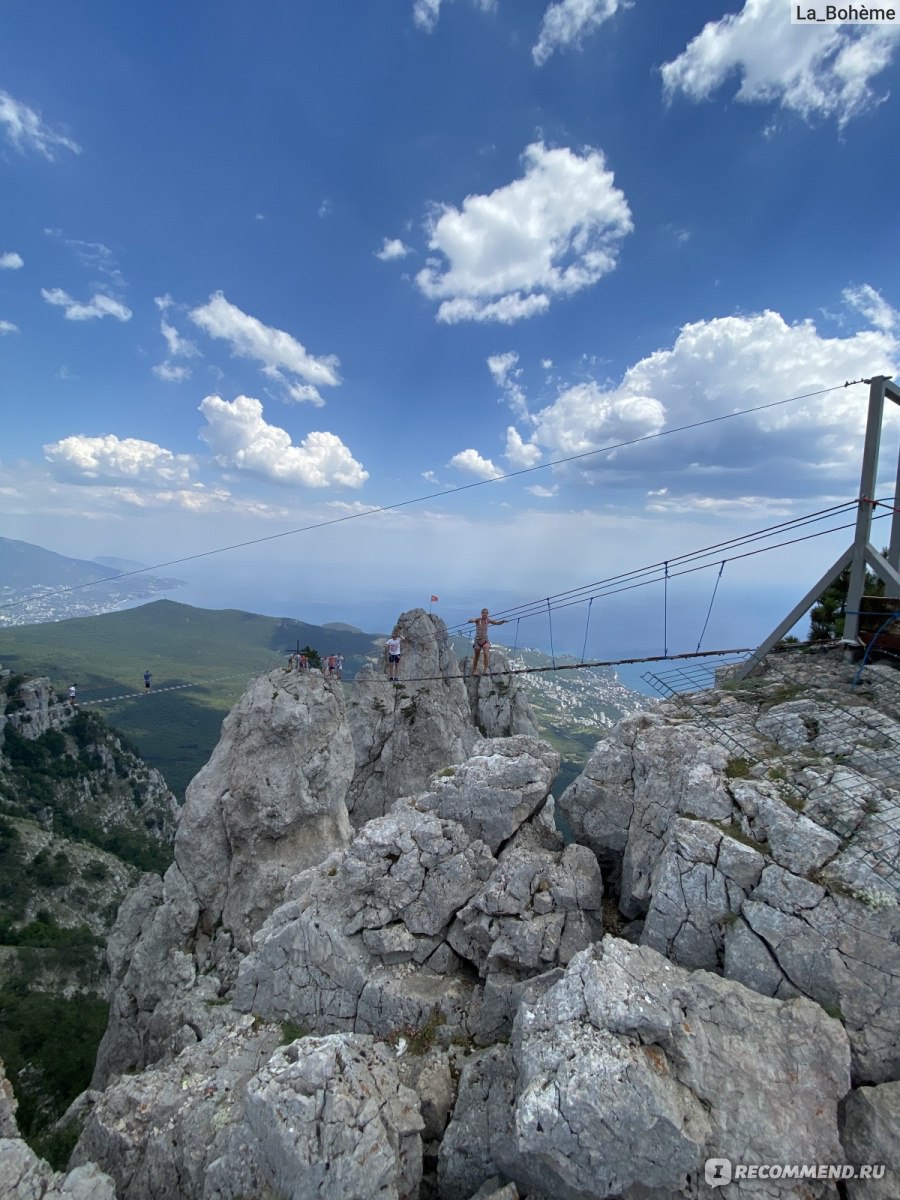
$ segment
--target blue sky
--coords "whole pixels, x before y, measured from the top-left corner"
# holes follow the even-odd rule
[[[791,25],[786,0],[562,0],[357,0],[131,4],[14,0],[4,7],[0,65],[0,533],[80,556],[117,555],[155,562],[403,501],[896,368],[900,356],[895,75],[900,28]],[[854,497],[868,389],[861,385],[235,553],[182,572],[203,601],[386,626],[390,614],[439,594],[448,620],[588,582]],[[760,636],[844,548],[844,534],[734,568],[731,602],[751,594]],[[896,410],[886,420],[883,476],[892,491],[898,438]],[[682,597],[693,614],[712,578]]]

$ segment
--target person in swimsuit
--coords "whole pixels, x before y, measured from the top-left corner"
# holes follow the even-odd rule
[[[479,617],[467,619],[475,625],[474,654],[472,668],[472,676],[477,674],[479,655],[483,656],[483,673],[487,674],[489,670],[489,661],[490,643],[487,629],[491,625],[500,625],[508,623],[504,620],[496,620],[489,617],[488,608],[483,608]]]

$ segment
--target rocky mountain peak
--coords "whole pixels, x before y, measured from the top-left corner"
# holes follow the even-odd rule
[[[175,862],[163,880],[149,875],[125,902],[110,942],[113,1011],[91,1092],[71,1112],[81,1134],[70,1165],[106,1172],[122,1200],[236,1200],[245,1196],[485,1200],[556,1196],[566,1200],[702,1200],[705,1162],[798,1164],[865,1160],[892,1168],[900,1133],[900,1021],[893,998],[900,971],[897,890],[897,689],[890,668],[870,668],[862,692],[841,655],[772,656],[752,679],[656,706],[614,727],[559,803],[575,838],[559,835],[550,790],[559,758],[541,739],[516,729],[515,676],[470,680],[445,652],[439,621],[416,609],[400,618],[410,642],[396,686],[369,669],[349,688],[318,673],[274,672],[257,680],[225,723],[220,744],[190,789],[178,833]],[[837,1200],[831,1180],[807,1178],[764,1194]],[[496,692],[503,736],[481,736],[476,706]],[[876,1178],[847,1185],[852,1200],[882,1200],[897,1194]],[[751,1194],[737,1177],[716,1192],[727,1200]]]

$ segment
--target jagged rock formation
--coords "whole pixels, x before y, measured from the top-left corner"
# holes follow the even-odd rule
[[[253,935],[282,900],[287,881],[347,844],[351,831],[346,806],[354,805],[354,821],[369,810],[384,812],[399,796],[422,790],[433,770],[467,758],[477,739],[469,699],[442,622],[420,609],[401,615],[398,625],[405,638],[402,667],[407,683],[399,688],[363,671],[345,707],[342,685],[317,673],[275,671],[256,680],[223,724],[222,737],[210,760],[189,786],[175,841],[175,861],[162,882],[148,878],[124,909],[108,951],[113,987],[109,1028],[100,1049],[93,1084],[101,1087],[115,1072],[138,1067],[175,1052],[221,1023],[213,1002],[227,995]],[[508,686],[500,717],[527,726],[529,708],[514,686]],[[503,679],[478,682],[488,692]]]
[[[842,1019],[852,1042],[854,1079],[877,1083],[900,1076],[900,1013],[893,998],[900,975],[900,874],[896,866],[900,835],[900,716],[895,672],[885,666],[868,666],[864,688],[853,689],[854,667],[837,652],[770,658],[763,672],[736,688],[706,692],[687,703],[668,703],[623,721],[595,750],[583,774],[559,800],[574,831],[620,879],[620,908],[627,917],[643,919],[642,940],[682,966],[717,970],[770,997],[808,996]]]
[[[548,746],[507,724],[504,737],[478,738],[467,688],[493,687],[444,674],[434,622],[407,615],[437,664],[421,727],[412,677],[396,689],[367,675],[348,719],[334,684],[278,672],[257,682],[187,803],[174,864],[163,881],[149,875],[125,904],[109,947],[115,973],[114,1014],[92,1092],[72,1114],[84,1126],[72,1163],[95,1162],[114,1179],[120,1199],[334,1196],[588,1200],[699,1200],[706,1195],[838,1198],[830,1181],[728,1183],[715,1193],[702,1181],[706,1158],[727,1158],[739,1164],[892,1160],[898,1131],[897,911],[892,893],[898,714],[893,679],[870,669],[867,696],[851,690],[852,666],[825,654],[798,661],[804,690],[788,690],[777,658],[756,680],[628,718],[610,733],[561,802],[576,837],[568,846],[556,831],[550,789],[558,758]],[[874,1180],[847,1181],[847,1195],[864,1200],[896,1193]],[[604,890],[608,926],[617,902],[629,940],[603,935]],[[356,783],[355,832],[335,817]],[[436,716],[444,692],[462,704],[450,722]],[[257,853],[267,866],[255,891],[248,881]],[[254,764],[241,763],[240,729]],[[374,755],[384,734],[385,770]],[[218,832],[200,849],[207,825]]]
[[[356,770],[346,798],[354,826],[384,814],[397,797],[420,791],[435,770],[466,760],[478,737],[504,737],[514,734],[538,735],[533,713],[516,677],[508,675],[509,664],[502,652],[493,652],[493,675],[464,679],[469,664],[456,659],[442,619],[420,608],[401,614],[396,627],[403,640],[399,688],[371,669],[358,674],[348,702],[347,712],[356,754]]]
[[[508,992],[519,982],[564,963],[592,940],[599,928],[603,886],[594,856],[584,847],[566,847],[552,830],[523,824],[546,800],[559,759],[544,743],[522,736],[476,743],[476,756],[450,775],[432,779],[437,790],[397,802],[389,814],[366,823],[347,848],[292,881],[286,892],[287,902],[273,913],[256,938],[256,950],[243,960],[233,996],[235,1008],[273,1020],[288,1019],[317,1034],[351,1029],[386,1036],[439,1021],[442,1037],[501,1035],[512,1020]],[[506,838],[485,837],[486,813],[491,807],[500,815],[493,831],[506,829]],[[521,826],[497,859],[492,853]]]
[[[36,1155],[19,1135],[16,1119],[17,1104],[3,1066],[0,1061],[0,1195],[6,1200],[117,1200],[114,1182],[92,1162],[85,1162],[66,1172],[54,1172],[50,1166]]]
[[[186,1050],[176,1061],[121,1080],[94,1100],[72,1161],[95,1160],[114,1174],[120,1200],[150,1200],[157,1197],[236,1199],[259,1195],[314,1196],[329,1200],[404,1199],[417,1194],[422,1168],[420,1131],[424,1128],[416,1094],[400,1082],[394,1053],[369,1037],[352,1035],[294,1040],[285,1045],[281,1028],[244,1018]]]
[[[160,773],[142,761],[136,750],[92,712],[72,707],[57,696],[46,678],[27,679],[0,671],[0,697],[5,693],[5,712],[0,715],[0,812],[32,820],[58,835],[78,837],[135,860],[143,850],[163,849],[166,860],[174,836],[179,807]]]
[[[338,684],[314,672],[278,672],[256,679],[223,723],[222,735],[210,760],[189,786],[175,844],[175,863],[194,891],[204,926],[211,930],[220,924],[229,931],[237,950],[249,950],[250,936],[281,897],[286,880],[299,871],[320,861],[334,848],[346,844],[350,831],[344,798],[353,773],[353,752]]]
[[[568,1200],[621,1195],[656,1200],[698,1195],[694,1183],[708,1157],[754,1162],[839,1161],[844,1157],[838,1135],[837,1106],[849,1087],[849,1049],[845,1032],[816,1005],[806,1001],[775,1002],[713,975],[677,969],[654,951],[609,938],[574,957],[563,978],[534,1002],[522,1002],[510,1046],[495,1048],[466,1067],[455,1115],[441,1146],[441,1198],[463,1200],[498,1168],[528,1195],[537,1192]],[[813,1184],[806,1196],[834,1195],[829,1185]],[[723,1196],[739,1194],[726,1186]]]

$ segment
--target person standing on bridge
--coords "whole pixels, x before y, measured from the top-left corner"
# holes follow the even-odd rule
[[[479,617],[467,619],[475,625],[474,654],[471,675],[478,675],[478,665],[479,655],[483,656],[483,674],[489,674],[490,643],[489,638],[489,626],[506,624],[507,620],[491,619],[487,608],[483,608]]]
[[[399,683],[399,667],[401,656],[402,644],[405,639],[400,635],[398,630],[395,628],[391,636],[385,644],[385,653],[388,659],[389,677],[390,682]]]

